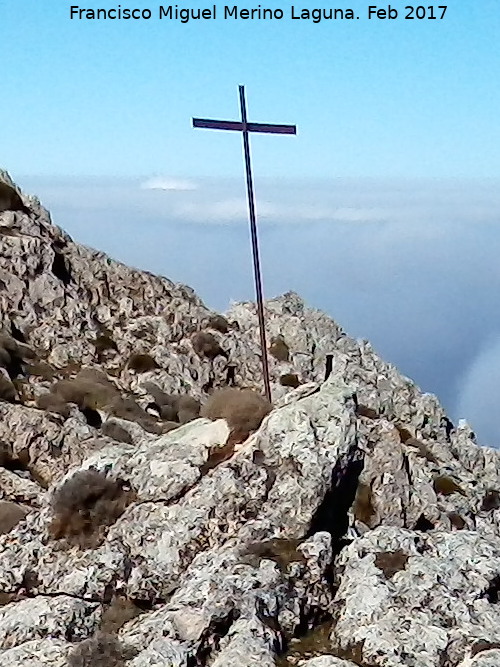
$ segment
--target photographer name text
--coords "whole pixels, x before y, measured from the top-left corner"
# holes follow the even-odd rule
[[[183,23],[220,20],[231,21],[278,21],[286,19],[309,21],[313,23],[328,21],[358,20],[361,18],[378,21],[391,20],[442,20],[446,17],[447,6],[439,5],[414,6],[410,5],[396,7],[390,4],[384,6],[368,5],[363,13],[349,8],[315,8],[293,5],[280,8],[270,8],[259,5],[253,8],[246,8],[235,5],[213,5],[202,7],[193,7],[181,6],[177,5],[161,5],[155,8],[130,8],[119,6],[108,8],[87,8],[71,5],[69,19],[74,20],[163,20]]]

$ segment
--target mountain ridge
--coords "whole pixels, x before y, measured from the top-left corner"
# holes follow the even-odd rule
[[[478,446],[467,423],[452,424],[434,395],[426,394],[375,353],[368,342],[350,339],[330,317],[308,306],[293,291],[265,302],[273,407],[252,434],[232,443],[229,421],[191,415],[185,424],[162,417],[161,392],[204,404],[221,388],[262,390],[257,314],[254,303],[236,303],[222,316],[208,309],[190,288],[126,266],[76,242],[54,224],[36,198],[26,197],[3,172],[0,179],[8,206],[0,214],[0,371],[15,393],[0,401],[0,594],[0,666],[95,665],[98,657],[115,666],[244,667],[294,664],[315,667],[492,667],[500,656],[497,606],[500,576],[500,455],[496,450]],[[77,540],[83,517],[98,524],[95,532]],[[21,513],[8,523],[13,503]],[[61,504],[70,512],[61,525]]]

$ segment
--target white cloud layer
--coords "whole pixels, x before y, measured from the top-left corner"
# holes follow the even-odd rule
[[[483,348],[463,375],[458,396],[456,411],[458,415],[466,416],[468,423],[480,425],[481,444],[500,447],[500,418],[499,414],[500,396],[500,337],[485,344]]]
[[[191,191],[196,189],[196,183],[193,181],[167,177],[163,176],[159,176],[150,178],[139,185],[142,189],[174,191]]]

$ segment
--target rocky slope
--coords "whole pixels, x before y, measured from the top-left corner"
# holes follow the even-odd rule
[[[259,340],[255,307],[250,303],[235,304],[223,319],[207,309],[190,288],[121,264],[76,243],[54,225],[37,200],[22,195],[3,172],[0,184],[0,499],[0,667],[78,666],[267,667],[293,664],[314,667],[492,667],[500,662],[500,462],[497,450],[478,447],[467,424],[452,425],[435,399],[378,357],[367,342],[350,340],[329,317],[308,307],[293,292],[266,302],[274,406],[256,431],[235,441],[227,420],[190,416],[161,405],[161,391],[205,402],[221,386],[260,388]],[[87,539],[77,538],[84,525]]]

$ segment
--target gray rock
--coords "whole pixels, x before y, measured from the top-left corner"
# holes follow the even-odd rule
[[[0,402],[0,500],[21,504],[29,513],[0,540],[0,665],[63,666],[77,643],[105,630],[114,595],[137,604],[136,613],[112,620],[117,643],[137,653],[126,659],[126,667],[209,665],[216,667],[299,664],[311,667],[401,667],[488,667],[498,662],[500,627],[496,612],[500,575],[500,464],[498,450],[479,447],[465,421],[452,426],[435,397],[425,393],[378,356],[367,342],[350,339],[330,317],[309,307],[293,292],[265,302],[269,340],[280,335],[289,349],[287,362],[269,356],[274,408],[248,440],[235,444],[226,420],[197,419],[162,435],[168,425],[144,411],[153,397],[144,389],[152,383],[165,393],[188,394],[203,402],[214,389],[227,385],[230,363],[236,386],[261,390],[258,323],[254,303],[233,304],[225,316],[239,325],[224,333],[210,330],[229,357],[201,358],[192,347],[192,335],[213,315],[190,288],[128,267],[78,243],[53,224],[44,208],[0,174],[0,180],[14,190],[25,208],[0,212],[0,330],[22,336],[36,357],[19,361],[18,390],[22,403]],[[52,498],[57,489],[80,470],[92,467],[123,482],[132,495],[122,514],[81,543],[54,538]],[[65,415],[38,409],[35,399],[59,380],[75,378],[82,368],[91,369],[127,403],[128,411],[90,391],[87,406],[72,404]],[[120,427],[131,436],[127,444],[102,433],[101,421]],[[295,389],[279,384],[283,373],[298,374],[303,384]],[[324,381],[328,355],[333,359],[330,377]],[[89,507],[74,508],[80,520]]]

